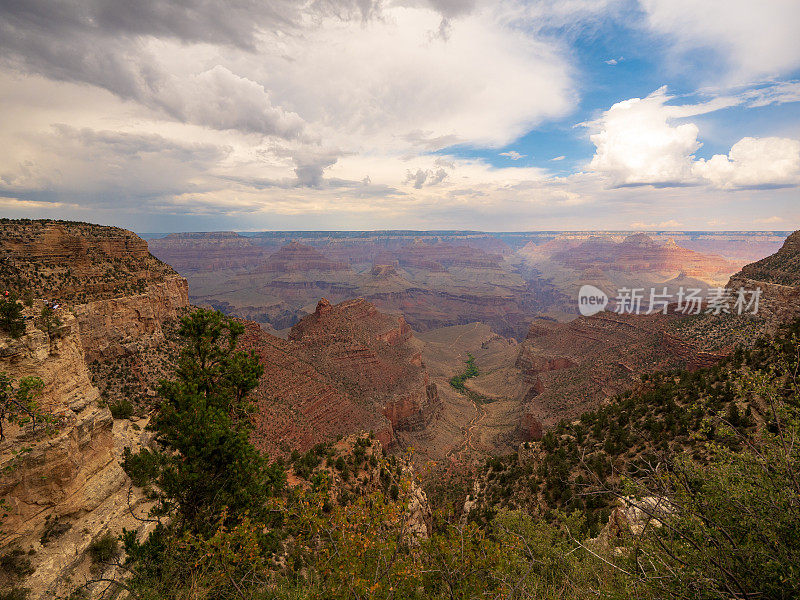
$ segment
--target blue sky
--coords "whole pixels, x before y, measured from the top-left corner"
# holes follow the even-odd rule
[[[4,216],[76,218],[151,231],[227,229],[637,229],[795,229],[800,221],[797,190],[800,183],[800,4],[794,0],[479,0],[331,0],[327,2],[275,0],[268,9],[242,0],[218,6],[200,2],[136,5],[118,15],[89,1],[69,0],[57,14],[45,0],[0,8],[0,214]]]

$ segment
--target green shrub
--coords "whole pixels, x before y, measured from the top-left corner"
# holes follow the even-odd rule
[[[109,532],[98,539],[89,544],[88,551],[94,564],[102,564],[107,563],[118,556],[120,551],[119,542],[116,536]]]
[[[22,306],[17,300],[15,295],[12,295],[7,298],[0,298],[0,330],[5,332],[15,339],[21,337],[25,331],[25,322],[22,313]]]
[[[128,419],[134,414],[134,405],[127,399],[122,399],[110,404],[109,408],[113,418],[116,419]]]

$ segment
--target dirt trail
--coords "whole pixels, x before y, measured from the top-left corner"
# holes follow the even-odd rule
[[[472,402],[475,409],[475,414],[464,430],[464,440],[458,447],[452,448],[446,455],[448,459],[455,455],[460,455],[468,449],[479,453],[483,453],[473,444],[473,433],[483,420],[489,413],[482,404],[474,399],[468,394],[461,394],[466,395]]]

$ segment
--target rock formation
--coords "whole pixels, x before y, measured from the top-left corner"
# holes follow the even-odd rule
[[[0,522],[0,548],[31,550],[32,574],[24,581],[33,599],[54,597],[67,577],[75,577],[77,571],[88,563],[87,550],[90,544],[108,531],[118,534],[122,528],[141,529],[142,524],[132,516],[131,510],[142,511],[143,498],[138,492],[128,493],[129,481],[119,464],[121,450],[119,438],[134,432],[130,445],[140,443],[140,434],[114,422],[108,409],[99,405],[100,392],[92,383],[83,348],[79,320],[68,311],[60,311],[61,325],[49,335],[35,327],[32,319],[28,321],[25,335],[16,340],[0,334],[0,370],[14,380],[31,375],[41,378],[45,386],[38,403],[55,421],[45,429],[41,425],[34,431],[31,425],[6,427],[7,438],[0,443],[0,496],[6,503],[8,515]],[[30,317],[43,306],[40,300],[25,311]]]
[[[325,272],[350,270],[348,265],[329,260],[322,254],[310,246],[294,241],[282,247],[276,252],[270,255],[264,264],[260,265],[255,272],[278,273],[317,271]]]
[[[56,302],[77,304],[144,292],[149,284],[178,276],[174,270],[150,254],[146,242],[131,232],[119,228],[61,221],[1,220],[0,225],[0,285],[5,289],[30,292],[33,296]]]
[[[269,256],[271,248],[258,245],[252,239],[233,232],[213,232],[209,233],[174,233],[161,238],[151,239],[148,244],[151,253],[172,266],[181,273],[201,271],[217,271],[231,269],[246,269],[258,267]]]
[[[394,232],[341,232],[294,232],[295,240],[286,240],[290,233],[247,236],[247,248],[229,247],[231,256],[241,252],[247,257],[255,245],[272,253],[255,266],[249,261],[220,270],[215,257],[207,268],[202,267],[203,254],[208,248],[212,258],[216,256],[217,234],[209,234],[206,241],[194,234],[187,240],[172,235],[153,242],[160,256],[177,260],[176,265],[189,279],[193,303],[216,308],[228,314],[270,325],[278,330],[286,329],[311,312],[319,297],[324,296],[336,303],[362,296],[383,311],[401,313],[415,330],[422,331],[439,327],[480,321],[489,323],[501,334],[524,338],[530,314],[543,308],[550,300],[546,289],[510,271],[503,262],[507,247],[489,234],[466,233],[431,236],[424,232],[417,236]],[[274,244],[283,244],[276,252]]]
[[[39,376],[46,386],[38,403],[55,419],[52,430],[8,427],[8,437],[0,446],[0,458],[4,467],[0,485],[0,496],[10,505],[9,515],[3,520],[0,546],[32,549],[35,572],[25,581],[35,598],[53,598],[60,580],[79,572],[86,561],[86,551],[90,543],[109,530],[119,534],[123,526],[136,530],[142,524],[131,515],[129,501],[134,508],[143,501],[139,493],[128,494],[129,480],[118,465],[123,445],[142,443],[141,427],[113,420],[106,403],[152,393],[170,343],[165,333],[188,306],[187,282],[166,265],[148,253],[146,242],[122,229],[67,222],[0,221],[0,287],[36,298],[24,310],[27,318],[25,335],[15,340],[0,333],[0,369],[14,380],[28,376]],[[54,315],[61,323],[47,334],[38,317],[45,303],[59,303]],[[48,544],[46,540],[58,536],[58,543]],[[132,379],[130,371],[138,371],[140,377]]]
[[[397,431],[425,427],[437,414],[439,402],[436,386],[431,383],[421,358],[421,349],[402,317],[384,315],[363,299],[348,301],[335,306],[323,298],[314,311],[291,329],[288,340],[277,338],[249,324],[241,342],[243,348],[255,350],[266,367],[257,393],[259,400],[257,439],[260,446],[270,452],[281,451],[281,447],[307,448],[326,439],[362,430],[374,432],[385,446],[391,445]]]
[[[124,398],[140,402],[153,395],[159,379],[165,375],[165,365],[175,345],[164,332],[173,328],[177,319],[189,306],[187,281],[170,267],[149,254],[147,243],[131,232],[117,228],[61,221],[3,221],[0,225],[0,260],[5,268],[0,274],[0,288],[33,295],[61,305],[61,312],[69,310],[77,319],[77,327],[94,384],[99,387],[104,401],[110,402]]]
[[[740,272],[732,276],[727,286],[734,294],[741,288],[750,291],[761,289],[761,295],[758,314],[768,323],[767,327],[772,329],[781,323],[800,317],[800,231],[796,231],[788,237],[781,248],[774,254],[754,263],[744,266]]]
[[[703,346],[703,340],[682,337],[675,326],[686,318],[681,315],[656,313],[652,315],[620,315],[610,312],[602,312],[591,317],[581,317],[568,323],[559,323],[543,319],[534,320],[527,338],[519,347],[515,368],[528,387],[522,399],[526,411],[520,426],[522,432],[531,432],[531,425],[536,421],[549,428],[562,419],[570,419],[595,408],[604,400],[627,390],[638,383],[642,374],[665,369],[684,368],[692,370],[712,365],[728,354],[726,350],[709,350]]]

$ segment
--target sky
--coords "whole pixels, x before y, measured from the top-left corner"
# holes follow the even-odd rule
[[[0,0],[0,217],[61,218],[116,225],[142,232],[233,230],[461,229],[500,231],[604,229],[609,230],[792,230],[800,228],[800,4],[795,0],[259,0],[159,2],[155,0]]]

